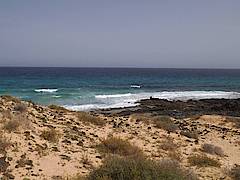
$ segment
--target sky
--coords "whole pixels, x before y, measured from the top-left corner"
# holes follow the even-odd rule
[[[145,67],[168,68],[240,68],[240,0],[43,0],[39,1],[31,0],[0,0],[0,66],[42,66],[49,67],[53,66],[60,67]]]

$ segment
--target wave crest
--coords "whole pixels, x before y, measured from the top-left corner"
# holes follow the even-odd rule
[[[56,92],[59,90],[57,89],[36,89],[33,91],[40,93],[51,93]]]

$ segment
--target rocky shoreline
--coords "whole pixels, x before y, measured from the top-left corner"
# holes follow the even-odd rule
[[[171,101],[156,99],[148,99],[140,101],[138,106],[130,108],[123,108],[94,111],[90,113],[70,111],[64,108],[54,105],[47,107],[35,104],[31,102],[26,102],[10,96],[0,96],[0,179],[52,179],[56,180],[73,179],[102,179],[96,176],[106,171],[110,175],[115,167],[107,170],[108,156],[117,157],[118,162],[124,162],[123,167],[131,159],[131,163],[139,163],[139,158],[152,173],[149,164],[157,164],[159,174],[163,173],[168,177],[175,175],[181,179],[239,179],[240,151],[240,99],[228,100],[221,99],[193,100],[185,102],[179,101]],[[171,174],[167,174],[160,164],[166,166],[167,162]],[[138,158],[134,159],[134,154],[138,154]]]
[[[240,99],[204,99],[200,100],[176,101],[171,101],[155,98],[151,98],[149,99],[145,99],[136,103],[139,104],[135,107],[118,108],[98,110],[96,111],[97,113],[108,114],[114,113],[122,116],[126,115],[130,115],[134,113],[153,113],[156,115],[167,115],[176,118],[185,118],[197,115],[214,115],[233,116],[237,117],[240,116]]]

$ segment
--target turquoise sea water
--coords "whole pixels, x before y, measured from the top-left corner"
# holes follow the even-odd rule
[[[135,102],[141,99],[148,98],[151,96],[166,99],[179,99],[184,100],[191,99],[214,98],[240,98],[240,70],[224,70],[202,69],[148,69],[114,68],[12,68],[2,67],[0,70],[0,95],[8,94],[19,97],[26,100],[30,100],[42,104],[54,104],[63,105],[68,108],[76,110],[86,110],[98,108],[133,106]]]

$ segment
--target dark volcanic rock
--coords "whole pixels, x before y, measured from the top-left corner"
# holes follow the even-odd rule
[[[177,118],[184,118],[193,116],[198,115],[204,115],[209,114],[207,115],[215,114],[220,115],[233,116],[237,117],[240,116],[240,99],[207,99],[199,100],[177,101],[170,101],[161,99],[153,98],[152,99],[148,99],[142,100],[140,101],[138,106],[134,107],[114,109],[109,110],[101,110],[100,113],[106,114],[112,113],[119,114],[117,115],[124,116],[128,116],[134,113],[153,113],[156,115],[166,115]]]

